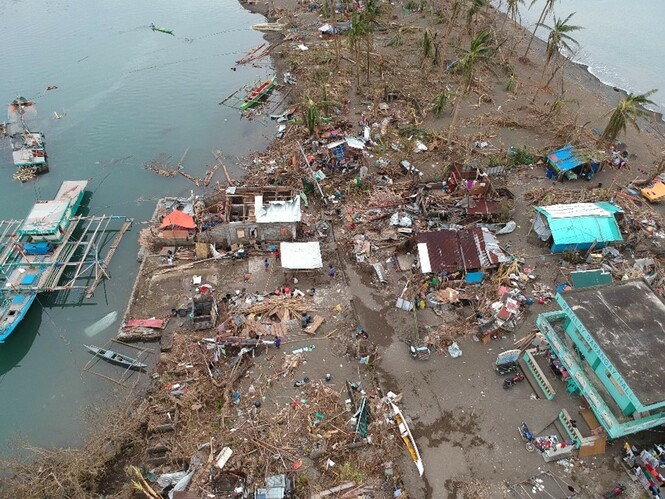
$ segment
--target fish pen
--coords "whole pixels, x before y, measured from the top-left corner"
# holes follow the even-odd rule
[[[75,217],[62,235],[63,243],[55,246],[45,243],[40,247],[22,237],[18,230],[25,225],[23,220],[0,221],[0,281],[4,281],[4,288],[17,292],[27,292],[38,293],[80,290],[86,299],[92,297],[96,288],[102,279],[109,277],[108,266],[123,236],[132,226],[132,220],[124,216],[104,216]]]

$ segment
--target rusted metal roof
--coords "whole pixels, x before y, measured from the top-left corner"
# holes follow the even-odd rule
[[[471,206],[467,207],[466,212],[470,215],[493,215],[499,213],[499,204],[498,202],[485,199],[474,199]]]
[[[417,243],[421,269],[423,273],[435,272],[434,273],[478,270],[494,267],[500,263],[509,261],[510,257],[501,250],[498,241],[492,233],[485,229],[475,227],[458,230],[447,229],[434,232],[426,232],[418,234],[415,239]]]

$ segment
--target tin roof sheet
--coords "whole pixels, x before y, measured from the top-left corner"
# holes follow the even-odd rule
[[[510,259],[501,249],[497,240],[488,230],[480,228],[470,228],[458,230],[447,229],[434,232],[426,232],[418,234],[416,238],[420,260],[421,272],[426,273],[455,272],[461,270],[475,270],[493,267]]]

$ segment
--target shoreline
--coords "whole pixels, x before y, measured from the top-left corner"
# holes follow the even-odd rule
[[[605,106],[611,108],[613,102],[617,97],[617,93],[621,95],[627,95],[627,93],[622,94],[618,92],[611,86],[604,83],[598,78],[590,72],[588,67],[581,63],[570,61],[574,64],[566,66],[566,70],[565,74],[566,82],[570,87],[573,83],[580,86],[581,90],[575,92],[571,91],[571,93],[578,97],[581,103],[579,113],[582,110],[588,111],[588,107],[583,106],[595,106],[597,101],[603,102]],[[368,277],[363,275],[364,269],[351,260],[353,260],[350,251],[343,250],[343,257],[338,253],[340,253],[337,248],[337,259],[334,260],[329,257],[329,261],[340,262],[340,270],[343,274],[345,266],[348,266],[353,274],[352,279],[352,284],[351,286],[347,280],[347,290],[353,293],[358,289],[361,289],[367,296],[361,294],[357,296],[354,294],[352,300],[356,298],[362,302],[362,306],[360,308],[362,317],[359,317],[357,311],[354,310],[356,317],[356,323],[371,325],[371,318],[377,319],[373,316],[384,314],[388,318],[388,313],[395,313],[392,304],[389,305],[390,308],[386,308],[380,309],[381,305],[378,301],[378,292],[375,296],[371,291],[377,291],[361,279],[361,277]],[[435,462],[432,458],[432,456],[436,457],[436,454],[429,454],[431,453],[439,452],[449,458],[453,454],[445,455],[444,450],[448,452],[453,452],[449,449],[445,449],[445,444],[440,451],[436,449],[441,445],[428,440],[429,436],[426,411],[432,407],[418,405],[418,401],[414,401],[411,394],[407,394],[405,398],[409,413],[414,415],[414,419],[419,420],[422,413],[424,422],[420,421],[418,423],[418,431],[416,437],[420,436],[420,440],[427,440],[427,444],[423,450],[428,454],[427,458],[429,462]],[[395,365],[399,369],[403,369],[403,364],[395,363],[393,357],[392,362],[383,363],[383,359],[376,367],[375,375],[377,372],[380,382],[377,382],[377,386],[383,388],[397,386],[400,390],[398,391],[408,391],[408,383],[395,375]],[[551,141],[560,139],[551,130],[546,123],[536,123],[538,124],[526,126],[523,128],[528,129],[523,135],[519,135],[517,139],[513,139],[513,143],[518,143],[517,140],[522,140],[532,146],[532,142],[535,143],[534,137],[545,136],[538,145],[533,145],[535,150],[538,146],[542,147],[549,146]],[[388,334],[390,343],[387,339],[385,344],[380,345],[385,348],[386,356],[394,355],[394,352],[391,354],[393,344],[398,345],[401,349],[401,340],[405,338],[400,338],[398,333],[402,332],[406,331],[406,327],[401,332],[397,326],[399,322],[386,322],[384,330],[383,332],[380,327],[370,328],[373,335],[375,331]],[[474,125],[464,124],[466,128],[463,137],[460,133],[461,138],[454,141],[449,141],[448,149],[449,149],[455,153],[451,155],[461,162],[467,159],[462,154],[462,144],[466,141],[471,142],[471,137],[474,129]],[[134,302],[138,293],[140,285],[139,279],[141,279],[144,267],[147,259],[143,259],[139,267],[132,290],[128,299],[128,303],[123,316],[123,320],[127,317]],[[268,4],[250,4],[239,1],[240,5],[249,11],[263,16],[268,21],[276,19],[268,14],[270,14],[269,10],[270,8]],[[275,51],[270,53],[270,63],[276,74],[281,74],[282,69],[287,59],[282,55],[281,51]],[[351,103],[348,105],[349,109],[346,115],[350,117],[349,122],[355,120],[355,116],[365,109],[365,102],[357,102],[352,95],[350,97],[345,95],[344,97],[350,99]],[[644,124],[643,128],[645,132],[649,131],[653,131],[654,137],[658,140],[661,145],[665,142],[663,132],[663,123],[653,123],[649,122],[648,124]],[[464,339],[462,344],[466,352],[468,348],[469,355],[472,359],[474,354],[478,356],[474,359],[485,360],[482,356],[486,356],[487,352],[481,352],[481,346],[477,345],[471,345],[466,341],[470,338],[464,338]],[[339,238],[339,243],[335,239],[335,225],[331,221],[333,240],[335,249],[338,243],[342,249],[344,247],[343,242],[349,242],[348,239],[346,241],[342,238],[348,237],[347,228],[343,222],[339,228],[341,229],[340,233],[337,237]],[[154,376],[158,376],[157,369],[150,373],[155,381],[154,386],[153,385],[152,379],[149,387],[145,388],[147,392],[138,397],[139,401],[149,399],[152,391],[157,389],[159,384]],[[433,483],[429,483],[428,478],[423,478],[425,486],[427,491],[425,495],[431,495],[433,490],[442,490],[435,487],[440,487],[441,483],[436,483],[438,478],[430,474],[429,479]],[[493,99],[486,107],[488,115],[499,105],[499,110],[504,103],[504,102],[500,100],[501,95],[496,90],[495,94],[490,97]],[[528,75],[529,71],[537,76],[540,74],[540,67],[535,63],[529,63],[517,68],[522,71],[516,71]],[[649,147],[642,148],[642,144],[636,144],[636,142],[641,141],[631,130],[629,146],[632,150],[633,144],[636,149],[640,151],[638,156],[641,158],[643,149],[646,151]],[[254,151],[249,154],[249,156],[258,152],[260,154],[264,153],[274,147],[279,149],[279,139],[268,139],[268,143],[262,151]],[[531,54],[541,54],[543,53],[546,43],[539,39],[535,39]],[[174,370],[178,369],[182,370],[179,364],[177,364],[171,359],[169,354],[163,354],[163,359],[160,354],[160,357],[159,363],[163,363],[163,365],[175,364]],[[483,126],[479,126],[481,136],[490,136],[495,130],[492,125]],[[528,30],[522,26],[515,27],[511,23],[511,27],[516,33],[511,35],[520,38],[520,35],[529,34]],[[308,215],[322,216],[323,210],[319,211],[321,203],[319,203],[318,200],[314,203],[315,209],[308,212]],[[307,95],[308,90],[305,83],[304,83],[297,87],[295,92],[292,93],[295,95]],[[434,176],[439,174],[439,170],[433,164],[426,173],[426,178],[437,178]],[[271,33],[263,33],[264,39],[269,42],[273,42],[283,35]],[[265,287],[257,286],[256,289],[268,289],[268,285],[270,282],[270,277],[272,274],[272,266],[271,269],[270,276],[262,271],[261,267],[257,267],[261,271],[257,273],[264,278],[268,277],[268,281]],[[428,129],[433,123],[441,126],[441,120],[435,123],[436,120],[431,119],[428,121],[423,120],[421,123],[425,122],[423,129]],[[521,83],[529,90],[528,84],[538,85],[538,82],[534,79],[525,81]],[[578,182],[573,189],[577,189],[581,190],[585,188],[589,185],[582,182]],[[312,27],[308,26],[309,29],[301,28],[304,36],[311,35]],[[530,187],[534,187],[536,183],[526,179],[537,177],[527,177],[526,175],[521,178],[527,183],[531,184]],[[252,179],[249,169],[241,173],[243,179],[249,178]],[[181,335],[184,337],[178,339],[179,344],[177,346],[181,348],[183,343],[190,340],[185,340],[185,335]],[[583,125],[582,130],[589,123],[595,124],[592,119],[599,120],[598,116],[593,115],[596,116]],[[150,312],[149,306],[146,303],[145,308],[145,313],[142,315],[149,316]],[[242,276],[240,273],[237,277],[239,278],[238,283],[238,287],[243,286]],[[416,484],[414,489],[406,487],[409,491],[414,490],[417,494],[419,486],[415,480]],[[414,471],[407,468],[404,471],[407,478],[409,478],[409,474]],[[351,84],[346,90],[348,94],[353,94],[352,85]],[[298,69],[302,72],[303,66],[305,70],[312,69],[305,64]],[[175,281],[174,288],[178,288],[178,285],[182,287],[182,283]],[[200,406],[197,410],[192,409],[192,413],[196,413],[198,419],[198,411],[202,409]],[[492,7],[497,15],[505,15],[493,7]],[[338,298],[333,295],[330,299],[331,303]],[[495,376],[493,370],[490,370],[489,377]],[[440,371],[440,375],[445,376],[448,374],[444,371]],[[211,439],[210,448],[210,452],[212,457],[212,441]],[[497,25],[497,18],[493,17],[494,24]],[[445,152],[441,152],[441,157],[445,159]],[[429,158],[425,160],[421,160],[423,164],[428,162]],[[546,182],[546,180],[541,177],[538,181]],[[385,50],[384,46],[378,49],[378,51]],[[514,61],[514,65],[520,65],[521,63]],[[288,12],[291,14],[295,13],[295,9]],[[518,178],[520,173],[519,171],[514,178]],[[469,109],[465,109],[463,112],[469,113]],[[526,220],[522,220],[522,224],[526,225]],[[490,453],[493,449],[488,448],[487,452]],[[516,192],[520,189],[521,186],[515,188]],[[533,320],[529,319],[528,323],[532,324]],[[293,94],[290,98],[292,102],[294,99]],[[479,97],[478,104],[479,108],[481,105]],[[307,41],[311,46],[311,38]],[[170,375],[172,371],[166,371],[166,373]],[[545,96],[546,104],[549,97]],[[290,102],[286,99],[284,105]],[[434,386],[435,382],[431,380],[432,386]],[[174,355],[172,359],[176,359],[177,355]],[[435,441],[439,437],[432,437]],[[299,341],[309,341],[309,339],[305,340],[296,340]],[[319,288],[319,283],[317,283],[317,291]],[[498,143],[502,138],[497,138]],[[397,105],[391,104],[391,106],[397,107]],[[299,170],[303,172],[307,170],[301,169]],[[400,354],[406,353],[400,350]],[[185,370],[189,368],[185,364]],[[334,379],[338,379],[336,373]],[[432,388],[431,386],[427,385],[428,389]],[[473,106],[466,106],[467,108],[471,108]],[[263,258],[263,254],[261,254],[261,261]],[[197,267],[195,274],[199,271]],[[154,307],[154,302],[153,305],[154,308],[158,309],[160,307]],[[324,282],[330,282],[325,280],[325,275],[324,278]],[[368,303],[373,304],[375,305],[366,305]],[[505,102],[510,102],[507,98]],[[413,121],[417,123],[417,118]],[[278,156],[280,151],[276,151]],[[434,163],[434,159],[431,159],[432,163]],[[397,278],[396,280],[392,284],[396,284]],[[363,299],[367,298],[367,303]],[[287,382],[292,384],[292,380]],[[245,397],[245,393],[243,391],[243,397]],[[185,438],[189,437],[187,436],[185,431]],[[428,374],[428,376],[433,376],[435,375]],[[310,361],[311,365],[315,363]],[[532,55],[533,59],[537,59],[536,58]],[[585,119],[589,117],[585,115]],[[628,138],[624,139],[628,142]],[[439,159],[437,155],[435,159]],[[521,216],[525,216],[522,212]],[[518,245],[514,241],[513,244]],[[407,357],[407,361],[411,360]],[[468,376],[472,376],[470,372]],[[210,374],[211,380],[212,378],[212,374]],[[240,385],[240,381],[238,381],[238,385]],[[228,394],[224,393],[224,397]],[[256,406],[257,410],[260,406]],[[491,476],[488,480],[492,480]],[[456,153],[459,156],[454,156]],[[142,307],[145,304],[141,303]],[[323,348],[318,349],[323,351]],[[443,358],[441,356],[440,362]],[[265,248],[261,248],[262,251]],[[330,319],[326,319],[327,322]],[[342,379],[340,375],[339,379]],[[165,380],[159,380],[160,382]],[[287,388],[291,388],[289,385]],[[381,77],[383,80],[383,75]],[[221,288],[221,283],[219,287]],[[450,367],[446,365],[445,367]],[[292,0],[283,0],[288,1]]]

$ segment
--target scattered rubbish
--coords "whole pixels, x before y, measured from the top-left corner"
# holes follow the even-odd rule
[[[215,461],[215,466],[220,469],[222,469],[230,458],[233,453],[232,449],[228,447],[224,447],[218,454]]]
[[[448,348],[449,355],[453,358],[457,358],[461,356],[462,356],[462,351],[457,343],[458,342],[453,342]]]
[[[297,84],[297,80],[295,76],[291,73],[286,71],[283,75],[283,79],[284,83],[289,85],[293,85]]]
[[[315,345],[310,345],[308,346],[307,346],[292,350],[292,354],[296,355],[299,354],[312,351],[316,348]]]

